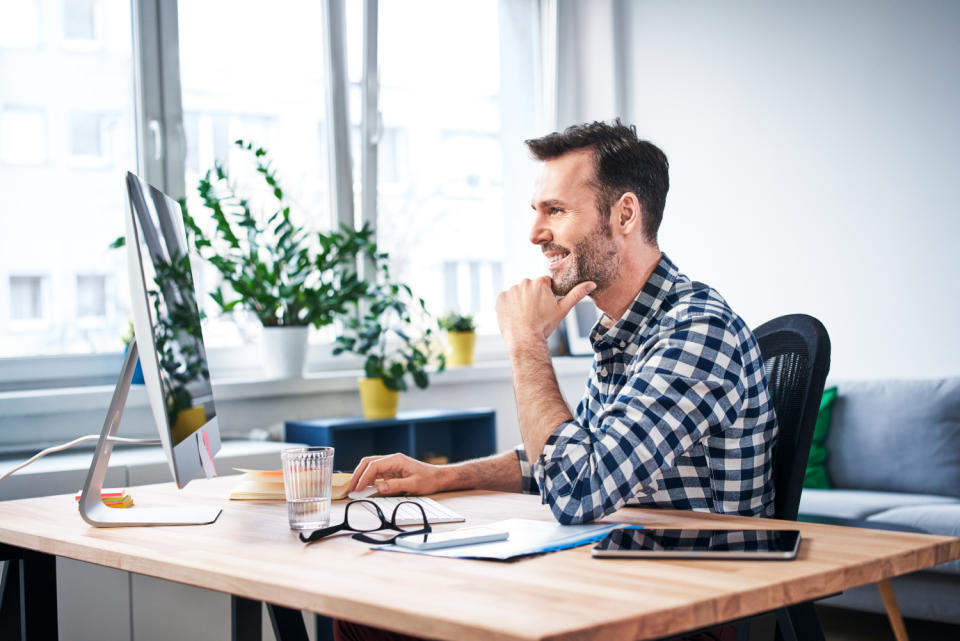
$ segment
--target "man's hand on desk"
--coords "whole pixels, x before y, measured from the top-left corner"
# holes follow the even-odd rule
[[[391,495],[405,493],[413,495],[427,495],[449,489],[449,469],[425,463],[400,453],[390,455],[365,457],[359,463],[347,488],[347,493],[376,484],[378,492],[384,495]]]

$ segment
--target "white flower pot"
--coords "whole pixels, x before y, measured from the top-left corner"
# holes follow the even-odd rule
[[[302,377],[307,347],[308,326],[296,326],[294,327],[263,327],[261,343],[262,356],[267,378],[273,379],[296,378]]]

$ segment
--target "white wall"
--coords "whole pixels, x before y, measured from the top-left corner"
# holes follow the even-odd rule
[[[717,288],[752,327],[784,312],[807,312],[823,320],[832,338],[832,378],[960,375],[960,268],[960,218],[956,202],[960,173],[960,3],[939,1],[897,2],[868,0],[777,2],[754,1],[728,2],[624,2],[630,82],[627,119],[645,136],[662,147],[671,161],[671,181],[660,244],[684,272]],[[609,118],[612,114],[587,114],[592,118]]]

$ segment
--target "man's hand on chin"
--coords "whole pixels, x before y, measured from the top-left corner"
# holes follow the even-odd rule
[[[500,330],[509,348],[531,341],[537,342],[544,341],[556,328],[562,320],[578,302],[594,290],[596,286],[592,281],[580,282],[564,297],[559,299],[553,294],[550,276],[544,276],[536,279],[525,279],[499,295],[496,304],[496,308]]]

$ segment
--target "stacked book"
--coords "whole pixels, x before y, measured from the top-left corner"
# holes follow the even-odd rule
[[[128,508],[134,505],[132,498],[125,489],[103,489],[101,492],[101,499],[104,505],[113,508]],[[74,496],[78,503],[78,507],[83,492],[79,492]]]
[[[242,473],[237,485],[232,489],[229,496],[230,500],[285,500],[285,495],[282,470],[257,470],[233,468]],[[346,497],[346,488],[353,474],[335,472],[332,476],[333,489],[332,494],[333,500],[338,500]]]

